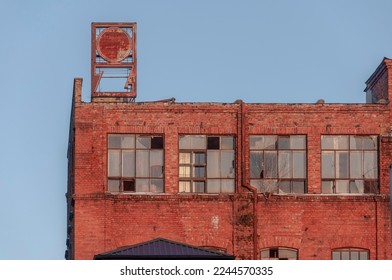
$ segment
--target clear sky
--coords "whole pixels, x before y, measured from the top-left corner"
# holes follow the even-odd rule
[[[83,100],[90,101],[90,34],[91,22],[138,22],[138,101],[149,101],[175,97],[178,102],[233,102],[238,99],[251,103],[312,103],[322,98],[331,103],[361,103],[365,101],[364,83],[384,57],[392,57],[392,0],[330,0],[326,1],[308,0],[196,0],[137,1],[127,0],[86,0],[42,1],[0,0],[0,148],[0,259],[64,259],[66,235],[67,146],[73,82],[74,77],[84,78]]]

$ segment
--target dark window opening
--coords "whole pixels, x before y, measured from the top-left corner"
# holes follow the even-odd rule
[[[135,192],[135,184],[134,180],[126,180],[124,181],[123,182],[123,188],[124,192]]]
[[[207,137],[207,149],[220,149],[220,137]]]
[[[151,149],[163,149],[163,137],[152,137],[151,140]]]

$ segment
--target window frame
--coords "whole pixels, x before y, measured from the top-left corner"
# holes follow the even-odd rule
[[[128,133],[108,133],[106,138],[107,142],[106,145],[107,149],[106,158],[107,163],[106,174],[106,192],[123,194],[144,193],[156,194],[165,192],[165,138],[163,134]],[[148,176],[139,176],[137,171],[143,168],[138,169],[137,158],[138,151],[147,151],[148,155]],[[129,136],[133,138],[133,147],[120,147],[110,147],[109,139],[111,136],[118,137],[125,137]],[[161,171],[160,170],[161,176],[152,176],[152,167],[151,165],[152,151],[160,151],[162,155],[161,162],[162,162]],[[109,155],[110,151],[118,151],[120,160],[118,164],[120,175],[118,176],[114,175],[110,175],[110,157]],[[127,176],[123,174],[124,163],[123,156],[128,150],[133,155],[132,162],[131,175]],[[148,180],[148,190],[137,191],[137,180]],[[138,139],[142,138],[150,138],[149,147],[142,147],[138,146]],[[110,190],[110,181],[118,181],[118,191]],[[153,138],[161,138],[161,148],[151,147],[157,143],[153,144]],[[152,191],[153,182],[154,180],[159,181],[158,190],[156,191]],[[133,186],[132,185],[133,190],[125,190],[125,184],[128,182],[132,182]]]
[[[257,181],[271,181],[271,183],[276,185],[273,188],[272,193],[289,195],[296,194],[308,194],[308,143],[306,134],[252,134],[249,138],[249,179],[254,182]],[[265,154],[275,154],[276,159],[274,164],[276,173],[275,177],[260,177],[253,176],[252,171],[252,155],[257,153],[259,153],[263,156],[262,165],[263,167],[265,160]],[[251,142],[253,137],[276,137],[274,148],[252,148]],[[303,167],[304,177],[302,178],[294,176],[294,155],[296,152],[300,152],[304,154],[304,165]],[[279,139],[288,139],[290,144],[291,137],[303,137],[304,144],[302,148],[280,147],[282,143]],[[281,169],[280,160],[281,162],[280,156],[285,154],[289,156],[290,172],[290,176],[289,177],[279,174]],[[303,192],[295,192],[295,183],[303,183]],[[282,189],[283,183],[289,183],[289,192],[284,192]],[[258,184],[252,184],[257,188],[259,193],[263,192]],[[265,170],[260,171],[265,173]]]
[[[349,259],[347,259],[348,260],[370,260],[370,249],[363,248],[359,247],[338,247],[340,248],[335,248],[331,250],[331,260],[346,260],[346,259],[343,259],[342,257],[342,253],[348,253],[349,255]],[[361,259],[360,257],[361,253],[364,253],[365,251],[367,255],[367,259]],[[358,259],[352,259],[352,253],[354,253],[357,252],[358,254]],[[340,257],[339,259],[334,259],[334,253],[339,253]]]
[[[197,194],[221,194],[223,193],[228,194],[236,192],[236,150],[235,135],[197,134],[180,134],[178,138],[179,139],[178,146],[178,193],[183,194],[188,194],[192,193]],[[228,177],[222,176],[222,156],[226,150],[232,152],[232,165],[228,168],[232,170],[232,176]],[[209,152],[211,152],[216,151],[218,156],[219,169],[216,171],[219,172],[219,176],[209,176]],[[194,148],[190,147],[181,148],[181,138],[189,136],[191,142],[193,137],[203,137],[203,147],[198,147]],[[211,185],[213,180],[219,181],[219,191],[209,191],[209,180]],[[195,154],[204,154],[204,163],[200,164],[196,164],[193,159]],[[194,168],[204,168],[204,176],[198,177],[194,176]],[[181,162],[181,154],[189,154],[189,163]],[[187,168],[189,169],[189,176],[181,176],[181,168]],[[194,183],[204,183],[204,191],[197,190]],[[223,143],[224,137],[231,138],[230,142],[231,149],[226,147],[227,143]],[[219,148],[216,147],[216,138],[219,138]],[[225,186],[225,180],[232,181],[229,185]],[[224,191],[225,187],[230,188],[230,191]],[[189,191],[184,191],[185,188],[189,188]],[[189,186],[185,185],[187,182]],[[198,142],[199,145],[202,142]],[[184,187],[180,186],[184,184]]]
[[[320,167],[321,189],[321,194],[326,194],[330,195],[332,194],[343,195],[352,194],[357,195],[372,194],[376,194],[380,192],[380,139],[379,135],[361,134],[329,134],[320,136]],[[376,156],[375,161],[377,170],[375,176],[377,178],[353,177],[351,174],[352,170],[351,169],[352,160],[351,158],[355,153],[360,154],[362,158],[360,162],[362,172],[364,170],[365,162],[364,157],[366,153],[374,153]],[[347,148],[323,148],[323,137],[346,137]],[[370,148],[358,148],[352,147],[352,139],[355,137],[363,138],[370,137],[375,138],[376,147],[372,149]],[[337,160],[337,155],[340,153],[347,153],[347,176],[340,177],[337,173],[338,166],[337,166],[341,159]],[[324,155],[327,155],[328,153],[333,154],[332,160],[333,162],[333,169],[328,171],[333,173],[332,177],[325,176],[323,167],[324,163]],[[338,183],[343,183],[342,187],[346,188],[347,192],[343,191],[337,191],[338,187]],[[358,191],[357,183],[361,180],[363,190],[362,192]],[[327,188],[331,190],[330,192],[325,191]]]
[[[296,258],[290,258],[292,260],[299,260],[299,249],[290,247],[278,246],[273,246],[271,247],[267,247],[260,249],[259,254],[260,252],[260,260],[289,260],[289,258],[281,258],[280,259],[279,255],[277,257],[271,257],[271,250],[276,250],[278,254],[279,254],[279,250],[285,250],[291,252],[295,252],[296,254]],[[262,258],[262,252],[268,250],[268,253],[269,257],[267,258]]]

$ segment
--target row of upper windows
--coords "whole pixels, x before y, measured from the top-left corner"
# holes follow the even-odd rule
[[[378,193],[378,136],[338,135],[321,137],[322,193]],[[233,193],[235,189],[235,151],[234,136],[181,135],[179,139],[178,173],[179,177],[179,192],[192,193]],[[250,140],[250,183],[260,192],[281,193],[307,193],[307,163],[306,136],[302,135],[279,136],[275,135],[251,135]],[[149,136],[132,134],[109,134],[108,139],[108,192],[164,192],[164,142],[162,136],[154,135]]]
[[[260,251],[260,259],[265,260],[298,260],[298,250],[293,248],[281,247],[272,247],[270,248],[265,248]],[[369,260],[369,250],[360,248],[354,248],[348,247],[350,248],[340,248],[332,250],[332,260]]]

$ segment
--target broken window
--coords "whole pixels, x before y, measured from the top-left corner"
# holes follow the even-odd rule
[[[340,248],[332,250],[332,259],[335,260],[369,260],[369,250],[360,248]]]
[[[163,192],[163,149],[164,145],[162,136],[139,135],[131,134],[110,134],[108,137],[108,192]]]
[[[235,160],[234,147],[234,137],[230,136],[217,136],[195,135],[184,135],[179,137],[179,192],[212,193],[233,193],[235,189],[234,178],[234,164]]]
[[[260,259],[263,260],[297,260],[298,258],[298,250],[296,249],[284,247],[272,247],[270,248],[266,248],[261,250],[260,255]]]
[[[250,171],[251,185],[257,188],[259,192],[282,193],[280,194],[291,193],[306,193],[306,136],[300,135],[286,135],[282,136],[274,135],[254,135],[250,137]]]
[[[378,140],[377,136],[340,135],[328,136],[321,137],[322,159],[322,193],[378,193]]]

